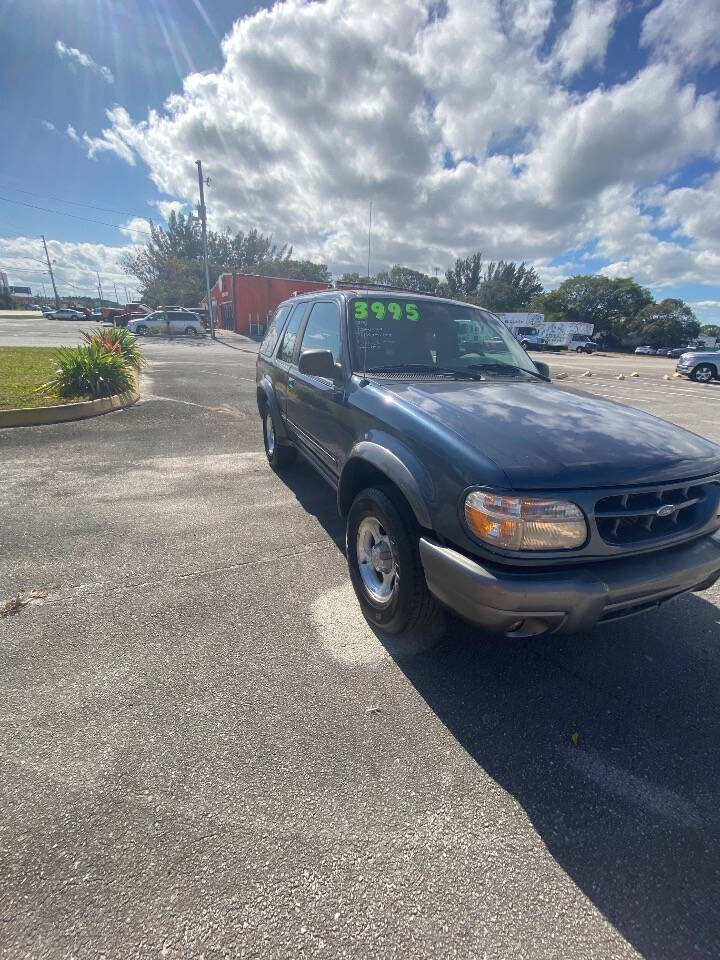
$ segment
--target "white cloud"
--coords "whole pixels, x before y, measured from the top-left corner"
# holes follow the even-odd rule
[[[55,125],[51,122],[44,119],[40,121],[42,125],[47,131],[54,132],[56,129]]]
[[[699,301],[689,302],[689,305],[693,310],[701,324],[716,324],[720,325],[720,300],[705,300]]]
[[[685,66],[711,67],[720,62],[720,11],[717,0],[664,0],[647,14],[643,22],[641,37],[641,45],[652,48],[658,56],[670,58]]]
[[[120,229],[123,234],[129,238],[132,243],[141,245],[145,244],[150,237],[150,224],[147,218],[133,217],[124,224]]]
[[[604,60],[607,48],[618,11],[618,0],[574,0],[570,24],[557,43],[555,55],[564,77],[569,77],[579,72],[587,65],[601,66]]]
[[[655,64],[644,69],[631,80],[607,90],[598,88],[574,104],[543,131],[534,149],[524,160],[530,177],[556,202],[590,197],[613,183],[644,183],[675,169],[694,157],[712,154],[720,133],[719,104],[713,95],[698,95],[693,84],[682,85],[677,69],[665,64]]]
[[[720,208],[720,171],[695,187],[679,187],[674,189],[660,188],[654,192],[653,200],[662,210],[660,222],[663,227],[675,228],[678,234],[691,239],[700,246],[720,252],[720,218],[717,213]]]
[[[100,273],[105,295],[114,298],[114,284],[117,285],[119,295],[123,298],[126,285],[132,296],[136,288],[136,281],[124,274],[120,261],[123,254],[136,249],[130,244],[124,246],[56,241],[48,239],[47,244],[60,296],[87,295],[94,296],[97,290],[96,272]],[[46,272],[42,242],[35,237],[0,238],[0,259],[12,282],[29,284],[35,294],[41,295],[43,282],[47,294],[52,295],[50,279]]]
[[[427,0],[403,0],[379,6],[372,0],[286,1],[238,21],[222,43],[223,69],[189,76],[161,110],[135,120],[120,105],[107,112],[108,126],[98,134],[80,137],[91,158],[107,152],[133,165],[140,157],[160,193],[178,199],[156,203],[164,217],[180,203],[197,204],[196,158],[212,180],[206,199],[212,228],[257,228],[293,245],[298,255],[321,258],[336,270],[365,268],[368,201],[374,200],[373,263],[376,269],[399,261],[428,271],[476,248],[489,257],[536,260],[549,284],[572,271],[551,266],[553,258],[591,247],[610,273],[637,271],[639,279],[654,286],[679,282],[717,283],[710,186],[672,189],[671,177],[692,158],[712,158],[720,140],[719,104],[715,93],[700,94],[675,63],[658,58],[623,83],[579,93],[562,83],[561,76],[602,60],[620,7],[614,0],[577,0],[568,29],[549,56],[544,41],[554,13],[551,0],[450,0],[442,16],[433,17]]]
[[[88,156],[94,159],[100,152],[112,152],[133,167],[136,161],[134,152],[128,144],[126,136],[131,125],[130,117],[124,108],[117,106],[105,112],[111,123],[110,127],[103,130],[100,136],[92,137],[84,133],[82,139],[87,148]],[[68,127],[68,133],[72,138],[77,139],[69,131],[73,128]]]
[[[185,210],[187,203],[177,200],[156,200],[158,201],[150,201],[159,211],[162,217],[167,220],[171,212],[179,213]]]
[[[109,84],[113,84],[115,79],[111,70],[106,66],[100,65],[88,54],[82,52],[76,48],[68,46],[61,41],[57,39],[55,46],[56,51],[61,60],[66,60],[71,67],[81,67],[89,70],[99,76]]]
[[[74,127],[70,124],[68,124],[66,130],[66,135],[75,142],[80,143],[81,139],[78,134]]]

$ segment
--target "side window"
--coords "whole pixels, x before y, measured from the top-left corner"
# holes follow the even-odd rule
[[[291,362],[294,352],[295,344],[299,328],[302,322],[307,307],[307,303],[299,303],[294,308],[284,334],[278,357],[285,362]]]
[[[281,308],[277,311],[270,324],[260,347],[260,354],[264,356],[271,356],[278,340],[286,318],[290,310],[289,305]]]
[[[340,346],[339,315],[338,306],[333,302],[326,301],[315,303],[310,314],[303,336],[301,353],[312,349],[330,350],[336,363],[340,360]]]

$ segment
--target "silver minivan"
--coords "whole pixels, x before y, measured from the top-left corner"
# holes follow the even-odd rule
[[[157,310],[143,317],[136,318],[128,322],[127,326],[130,331],[139,335],[154,334],[198,336],[204,335],[205,331],[201,323],[195,315],[189,312]]]

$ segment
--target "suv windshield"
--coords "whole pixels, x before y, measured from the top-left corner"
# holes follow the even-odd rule
[[[356,297],[349,301],[348,312],[353,370],[357,372],[389,373],[459,374],[489,376],[517,376],[521,371],[538,377],[536,369],[529,357],[500,321],[487,311],[468,305],[447,302],[385,296]]]

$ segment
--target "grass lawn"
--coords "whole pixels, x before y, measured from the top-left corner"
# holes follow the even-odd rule
[[[34,392],[37,387],[46,382],[53,376],[57,366],[53,359],[55,348],[39,347],[0,347],[0,409],[36,407],[45,406],[68,401],[62,401]]]

